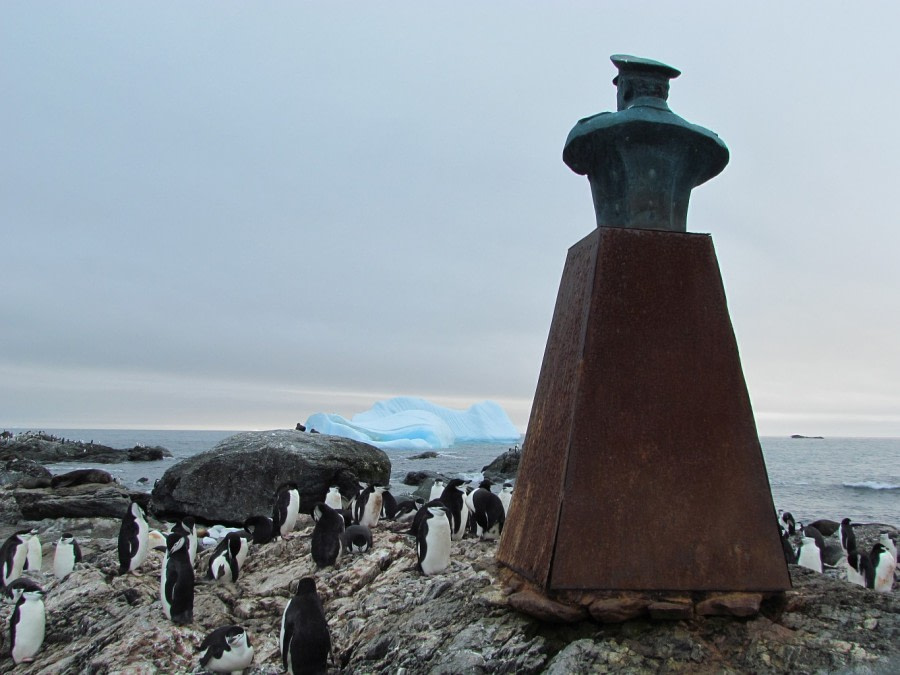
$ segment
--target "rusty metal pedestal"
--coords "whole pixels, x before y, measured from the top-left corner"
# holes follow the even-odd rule
[[[712,241],[708,235],[650,230],[600,227],[569,250],[527,433],[513,499],[496,559],[530,587],[550,597],[586,591],[777,593],[791,588],[765,467]]]

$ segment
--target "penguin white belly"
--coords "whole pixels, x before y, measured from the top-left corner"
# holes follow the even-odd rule
[[[17,664],[33,658],[41,648],[45,635],[45,624],[46,620],[44,605],[41,600],[27,600],[17,607],[19,617],[15,633],[15,642],[12,646],[11,653],[12,658]]]
[[[801,547],[797,564],[817,572],[822,573],[822,568],[821,555],[818,548],[815,544],[814,540],[810,538],[804,538]]]
[[[504,515],[508,516],[509,505],[512,497],[512,493],[503,491],[499,495],[502,504],[504,509]]]
[[[294,530],[299,513],[299,495],[295,490],[291,490],[285,521],[281,529],[282,537]]]
[[[206,668],[215,672],[240,672],[249,667],[252,661],[254,653],[253,647],[249,645],[245,641],[231,649],[224,652],[221,658],[211,658],[207,663]]]
[[[428,531],[426,537],[426,554],[421,563],[423,574],[430,575],[440,573],[449,565],[449,559],[451,544],[450,522],[445,518],[430,518],[428,522]]]
[[[62,580],[73,571],[75,562],[74,547],[70,544],[58,544],[54,556],[54,574],[57,579]]]
[[[196,526],[193,527],[191,532],[188,536],[188,542],[189,546],[188,551],[190,563],[193,568],[195,564],[198,548],[198,538],[196,532]]]
[[[846,580],[850,583],[865,587],[865,578],[863,573],[859,572],[855,569],[845,559],[844,563],[846,576]]]
[[[328,491],[330,492],[326,495],[325,504],[333,509],[337,510],[341,510],[343,508],[341,496],[339,492],[335,491]]]
[[[32,570],[39,571],[41,570],[43,561],[42,556],[42,547],[40,539],[37,535],[33,535],[28,542],[28,547],[26,559],[27,569]]]
[[[896,562],[892,555],[887,551],[883,551],[879,557],[878,564],[875,570],[874,590],[885,593],[891,592],[893,585]]]
[[[171,621],[171,606],[166,596],[165,590],[166,588],[167,574],[168,552],[164,557],[162,564],[160,580],[160,599],[164,615]]]
[[[149,526],[144,518],[137,518],[138,531],[137,535],[138,545],[137,551],[132,559],[129,570],[135,572],[145,562],[150,550],[149,539]]]
[[[438,485],[437,483],[432,485],[430,492],[429,501],[432,501],[440,498],[444,488],[443,484]]]
[[[371,528],[377,525],[379,521],[383,499],[381,495],[376,493],[371,493],[367,501],[361,518],[359,524]]]
[[[226,583],[232,583],[233,581],[231,567],[229,564],[228,559],[225,555],[219,555],[210,563],[210,570],[215,580]]]

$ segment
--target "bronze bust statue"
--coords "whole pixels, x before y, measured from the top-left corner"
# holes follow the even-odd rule
[[[598,227],[624,227],[685,232],[690,190],[722,172],[729,159],[727,147],[715,133],[688,122],[671,111],[667,102],[670,80],[680,75],[680,71],[658,61],[626,55],[612,55],[611,60],[619,72],[613,83],[617,88],[617,113],[604,112],[578,121],[567,137],[562,159],[576,173],[589,176]]]

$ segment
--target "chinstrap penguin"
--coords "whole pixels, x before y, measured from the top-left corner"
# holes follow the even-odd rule
[[[23,568],[25,570],[41,571],[43,560],[41,540],[37,529],[32,529],[28,532],[31,536],[28,541],[28,550],[26,558],[26,562]]]
[[[433,483],[430,489],[429,500],[430,501],[437,499],[439,499],[444,490],[446,486],[445,482],[440,479],[436,479]]]
[[[371,531],[368,527],[361,525],[352,525],[343,532],[342,537],[344,551],[348,553],[363,553],[371,549],[373,540]]]
[[[189,549],[188,548],[190,563],[193,567],[196,561],[198,545],[198,540],[195,521],[192,516],[186,516],[177,521],[172,531],[178,531],[184,534],[188,537]]]
[[[129,572],[135,573],[146,559],[150,549],[149,544],[149,528],[142,507],[136,502],[132,501],[128,510],[122,520],[118,537],[118,557],[120,565],[119,570],[123,575]]]
[[[277,535],[277,531],[273,520],[266,516],[258,515],[248,517],[244,523],[244,528],[250,536],[254,544],[262,545],[270,543]]]
[[[419,526],[417,534],[417,568],[424,575],[431,575],[439,573],[446,569],[449,564],[449,559],[451,544],[451,525],[448,516],[448,509],[444,506],[426,506],[422,510],[425,514]]]
[[[486,480],[481,483],[480,487],[471,494],[470,500],[473,510],[472,516],[476,525],[476,535],[484,539],[496,539],[500,537],[505,520],[505,511],[499,496],[491,491],[491,482]]]
[[[300,502],[300,497],[299,490],[296,484],[291,482],[287,482],[279,486],[276,491],[275,502],[273,509],[273,520],[277,532],[282,538],[286,538],[294,528],[299,514]]]
[[[162,566],[160,582],[160,599],[165,616],[177,624],[190,624],[193,619],[194,582],[195,582],[194,572],[189,559],[189,543],[188,538],[183,532],[173,532],[168,536],[166,557]]]
[[[22,575],[28,552],[28,542],[31,536],[29,531],[11,534],[0,548],[0,572],[1,576],[0,580],[4,586]]]
[[[34,657],[41,648],[45,635],[46,615],[43,600],[43,591],[31,589],[23,592],[17,602],[9,620],[11,654],[13,661],[17,664],[33,661]]]
[[[217,628],[205,637],[200,646],[200,665],[213,672],[222,673],[229,673],[240,672],[249,667],[253,659],[254,651],[247,634],[244,628],[238,625],[233,625]]]
[[[896,568],[896,561],[888,550],[879,542],[874,544],[869,555],[872,569],[871,581],[866,585],[878,592],[886,593],[890,593],[892,589],[894,580],[894,575]]]
[[[341,514],[325,504],[320,502],[313,507],[313,517],[316,522],[311,537],[311,555],[318,568],[333,566],[336,562],[342,550],[342,537],[345,527],[344,520]]]
[[[343,507],[342,497],[338,486],[331,486],[325,498],[325,504],[331,508],[340,511]]]
[[[820,573],[822,572],[822,563],[821,550],[813,537],[808,536],[804,536],[801,541],[798,556],[797,564]]]
[[[322,673],[327,672],[327,663],[331,648],[331,639],[323,607],[317,592],[314,578],[306,577],[299,580],[295,594],[285,607],[282,618],[279,642],[283,667],[291,675]]]
[[[356,517],[358,524],[371,528],[377,525],[381,515],[383,500],[383,494],[386,488],[384,486],[372,485],[363,491],[357,501],[357,515]]]
[[[233,583],[237,581],[240,571],[240,563],[238,556],[241,546],[242,538],[238,535],[230,538],[226,536],[217,547],[209,559],[207,578],[224,583]]]
[[[508,517],[509,506],[512,498],[513,490],[513,485],[507,481],[503,486],[498,496],[499,496],[504,508],[504,515]]]
[[[469,513],[465,501],[465,489],[463,479],[453,479],[448,482],[441,495],[440,499],[447,508],[451,525],[451,536],[454,541],[462,539],[466,529]]]
[[[56,544],[53,567],[54,574],[57,579],[61,580],[68,576],[73,571],[75,564],[81,562],[82,558],[80,547],[77,541],[71,533],[63,533]]]

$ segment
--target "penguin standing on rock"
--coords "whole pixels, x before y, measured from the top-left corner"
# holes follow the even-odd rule
[[[24,591],[18,599],[9,620],[11,656],[16,664],[33,661],[35,656],[41,648],[45,635],[46,615],[43,600],[43,592],[39,589],[30,589]]]
[[[869,556],[872,570],[870,580],[867,586],[878,592],[886,593],[890,593],[893,587],[894,575],[896,568],[896,561],[888,550],[878,541],[872,548]]]
[[[277,532],[282,538],[286,538],[293,531],[299,514],[300,502],[300,496],[298,487],[295,483],[289,482],[279,486],[276,491],[275,502],[273,510],[273,520]]]
[[[499,495],[500,500],[503,505],[504,511],[504,516],[508,515],[509,506],[512,498],[513,490],[513,485],[507,481],[503,486]]]
[[[200,665],[208,670],[218,673],[227,673],[240,672],[249,667],[253,659],[254,651],[247,634],[244,628],[238,625],[231,625],[218,628],[205,637],[200,646]]]
[[[120,566],[120,574],[131,572],[136,574],[139,567],[144,563],[150,550],[149,541],[149,527],[142,508],[137,502],[132,501],[127,512],[122,520],[118,537],[118,555]]]
[[[299,580],[295,594],[286,606],[282,618],[279,642],[283,666],[286,672],[292,675],[326,673],[328,656],[331,650],[331,639],[321,601],[318,595],[314,578],[306,577]]]
[[[177,624],[183,625],[192,623],[193,617],[194,584],[195,580],[193,568],[190,563],[188,537],[182,532],[172,532],[167,539],[167,549],[166,558],[162,567],[160,582],[160,599],[165,616]]]
[[[68,576],[73,571],[75,564],[81,562],[82,556],[79,544],[71,533],[63,533],[56,545],[54,557],[54,574],[57,579],[61,580]]]
[[[41,571],[43,562],[41,541],[40,541],[38,529],[32,529],[28,532],[31,536],[28,541],[28,550],[25,564],[23,568],[25,570]]]
[[[871,563],[868,556],[860,553],[856,550],[849,551],[844,562],[844,567],[847,581],[866,588],[868,577],[872,576]]]
[[[778,513],[781,526],[790,535],[794,535],[797,529],[795,520],[792,513],[781,510],[780,509]]]
[[[345,529],[343,517],[340,513],[323,503],[317,503],[313,509],[313,517],[316,522],[311,537],[311,555],[318,568],[335,565],[342,549],[342,535]]]
[[[394,519],[396,515],[398,507],[396,498],[392,494],[391,492],[385,489],[382,494],[382,506],[381,517],[390,520]]]
[[[822,573],[822,565],[821,550],[818,546],[815,539],[809,536],[804,536],[801,541],[797,564],[817,572]]]
[[[426,506],[423,510],[425,514],[419,526],[417,534],[417,568],[423,574],[428,576],[439,573],[445,570],[449,564],[449,559],[451,543],[451,524],[448,518],[448,509],[444,506]]]
[[[844,518],[840,524],[840,541],[842,549],[846,553],[856,550],[857,546],[855,534],[851,522],[850,518]]]
[[[479,488],[473,492],[470,499],[473,509],[473,518],[476,524],[476,535],[483,539],[496,539],[500,537],[505,520],[505,511],[499,496],[491,491],[491,482],[486,480],[482,482]]]
[[[377,525],[381,515],[383,500],[383,494],[386,488],[382,486],[373,485],[362,492],[357,502],[358,515],[357,520],[359,524],[371,528]]]
[[[28,542],[32,535],[26,531],[10,535],[0,549],[0,578],[4,587],[22,575],[28,552]]]
[[[465,532],[469,513],[465,501],[465,492],[464,481],[461,479],[453,479],[448,482],[441,495],[440,499],[447,508],[450,518],[452,539],[456,541],[461,539]]]

